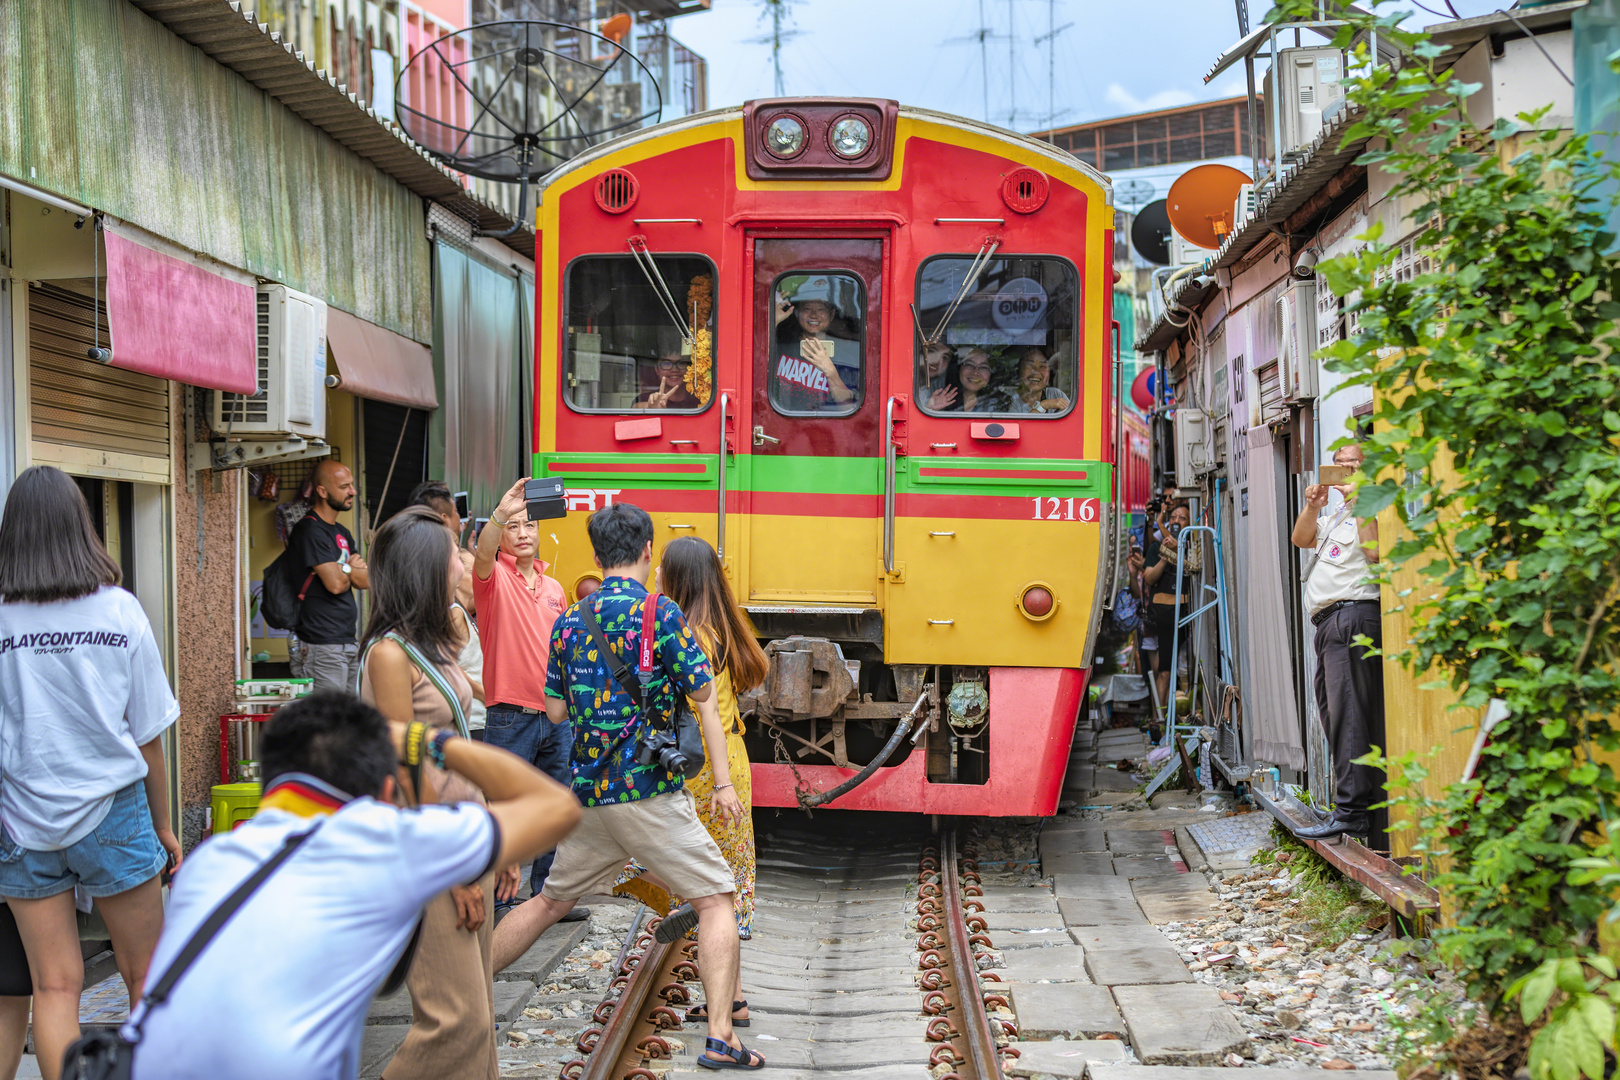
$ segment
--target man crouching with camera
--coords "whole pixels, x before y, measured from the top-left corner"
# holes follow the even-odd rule
[[[672,941],[697,925],[699,966],[706,1002],[732,1002],[738,981],[739,941],[733,906],[734,876],[700,819],[682,777],[689,764],[672,738],[681,694],[697,706],[704,742],[717,748],[725,745],[709,664],[676,603],[663,596],[647,611],[654,530],[649,514],[630,503],[615,503],[591,515],[587,529],[603,579],[601,588],[567,610],[553,628],[545,689],[547,712],[553,723],[572,725],[573,791],[585,807],[579,827],[560,845],[541,893],[512,911],[495,929],[493,946],[496,971],[513,962],[585,894],[608,891],[628,860],[636,859],[672,893],[688,898],[655,931],[659,941]],[[742,1046],[732,1031],[731,1009],[709,1007],[707,1048],[697,1062],[706,1068],[760,1069],[765,1059]],[[714,810],[730,822],[742,813],[723,754],[711,760],[715,782]]]

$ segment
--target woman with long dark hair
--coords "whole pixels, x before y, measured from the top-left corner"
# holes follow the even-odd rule
[[[677,603],[713,667],[718,709],[726,742],[724,747],[705,746],[707,760],[701,772],[685,784],[694,797],[699,816],[734,873],[736,916],[740,938],[750,940],[756,875],[751,795],[751,776],[737,696],[763,683],[769,664],[744,613],[738,604],[715,549],[699,537],[682,537],[670,542],[663,550],[656,578],[657,588]],[[729,823],[717,809],[712,761],[721,752],[727,757],[732,788],[744,811]],[[669,896],[646,881],[633,881],[619,891],[631,892],[657,908],[670,902]],[[748,1025],[748,1008],[740,994],[733,1007],[733,1026]],[[707,1021],[706,1003],[687,1011],[688,1021]]]
[[[452,601],[464,571],[455,537],[438,513],[426,506],[411,506],[392,516],[378,531],[372,544],[370,614],[360,645],[360,694],[390,720],[407,724],[415,721],[467,735],[466,714],[473,699],[472,686],[456,662],[462,643],[452,616]],[[390,1080],[451,1076],[493,1080],[499,1074],[494,1036],[492,927],[493,875],[471,885],[459,886],[433,900],[424,911],[419,942],[407,981],[413,1005],[413,1026],[384,1074]],[[483,801],[482,794],[460,776],[423,769],[421,791],[406,793],[417,802]]]
[[[95,532],[85,500],[71,477],[53,467],[26,469],[12,485],[0,523],[0,893],[16,923],[32,975],[34,1033],[40,1068],[47,1080],[58,1077],[65,1047],[76,1038],[84,969],[75,916],[75,885],[89,892],[104,917],[132,1005],[138,1001],[163,920],[159,875],[167,862],[179,866],[183,853],[169,823],[166,773],[160,735],[180,716],[150,623],[135,596],[119,587],[122,575]]]

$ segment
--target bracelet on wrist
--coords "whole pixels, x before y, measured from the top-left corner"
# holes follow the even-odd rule
[[[427,724],[413,721],[408,725],[403,743],[403,750],[402,763],[413,768],[420,764],[422,757],[422,751],[427,729]]]
[[[426,746],[428,756],[435,766],[445,771],[448,767],[445,758],[445,746],[451,739],[459,737],[458,733],[449,729],[437,729]]]
[[[500,528],[504,529],[508,526],[509,522],[503,521],[492,515],[489,520]]]
[[[726,784],[716,785],[713,790],[717,792],[727,788],[733,788],[735,784],[729,783]]]

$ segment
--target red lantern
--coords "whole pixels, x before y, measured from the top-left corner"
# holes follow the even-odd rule
[[[1138,374],[1132,384],[1130,393],[1132,402],[1141,410],[1145,412],[1150,411],[1154,404],[1154,377],[1156,369],[1152,368],[1146,368]]]

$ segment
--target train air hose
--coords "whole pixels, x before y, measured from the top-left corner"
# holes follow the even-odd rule
[[[846,794],[867,780],[888,761],[911,730],[913,725],[926,710],[929,695],[925,692],[917,701],[911,710],[901,718],[896,730],[881,751],[858,773],[841,784],[825,791],[811,793],[801,790],[796,792],[796,797],[801,809],[808,811],[816,807],[824,805]]]

